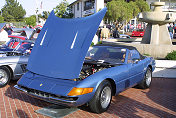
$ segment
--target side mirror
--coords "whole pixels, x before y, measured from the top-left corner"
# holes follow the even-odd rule
[[[133,60],[132,58],[133,64],[137,64],[139,60],[138,58],[134,58]]]

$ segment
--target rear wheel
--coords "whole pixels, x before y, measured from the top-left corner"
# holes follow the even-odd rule
[[[110,82],[106,80],[104,80],[99,86],[96,92],[95,93],[94,97],[92,99],[89,103],[89,106],[92,111],[96,113],[101,113],[105,111],[109,108],[111,102],[112,96],[112,88]]]
[[[8,68],[2,66],[1,68],[0,66],[0,88],[6,86],[10,80],[10,72]]]
[[[152,80],[152,73],[151,68],[148,68],[145,74],[144,78],[141,83],[138,84],[137,87],[142,89],[146,89],[150,87]]]

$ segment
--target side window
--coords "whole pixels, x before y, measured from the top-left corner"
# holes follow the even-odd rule
[[[130,58],[135,59],[140,59],[140,57],[139,53],[135,50],[131,50],[132,57]]]
[[[130,50],[128,56],[128,63],[132,63],[133,61],[131,60],[136,59],[140,59],[140,57],[139,53],[135,50]]]
[[[79,3],[77,3],[77,11],[79,11]]]
[[[132,63],[132,59],[131,56],[132,58],[132,53],[130,51],[128,54],[128,63]]]

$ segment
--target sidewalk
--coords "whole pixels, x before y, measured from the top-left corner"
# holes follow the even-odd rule
[[[172,60],[155,60],[156,62],[156,67],[154,72],[153,73],[153,77],[159,77],[170,78],[174,78],[175,80],[176,76],[176,61]]]

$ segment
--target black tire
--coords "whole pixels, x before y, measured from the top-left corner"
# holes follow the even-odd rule
[[[147,68],[147,70],[142,81],[136,86],[141,89],[146,89],[150,87],[152,80],[152,72],[151,68]]]
[[[1,66],[0,69],[0,88],[1,88],[5,86],[9,83],[10,79],[10,72],[8,68],[3,66]]]
[[[96,92],[95,93],[95,94],[89,103],[89,106],[92,112],[99,113],[105,112],[109,107],[111,102],[112,96],[112,87],[110,82],[106,80],[104,80],[99,86]]]

